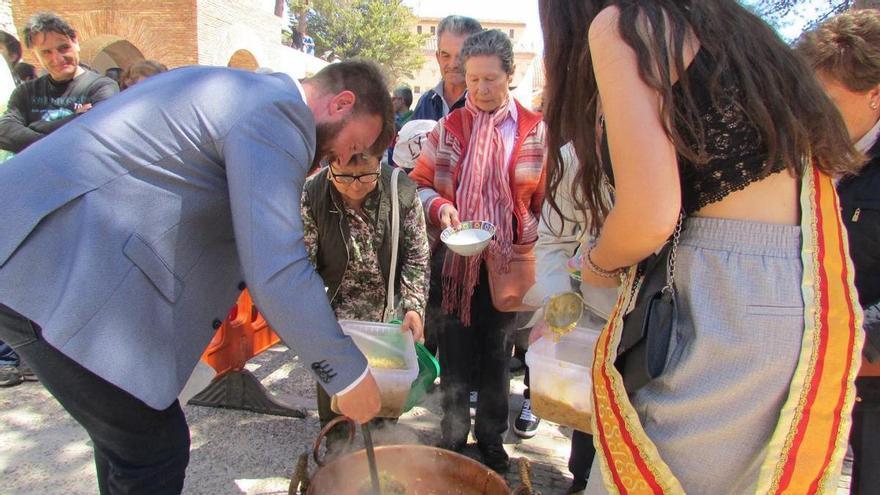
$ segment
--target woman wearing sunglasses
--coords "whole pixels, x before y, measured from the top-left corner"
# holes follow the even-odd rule
[[[379,164],[379,157],[369,154],[356,155],[347,165],[335,161],[308,180],[304,186],[302,202],[303,233],[309,256],[326,286],[328,298],[337,318],[377,322],[383,320],[392,254],[392,167]],[[428,292],[428,274],[429,248],[423,212],[414,183],[403,173],[397,175],[397,183],[400,225],[395,282],[395,292],[400,298],[396,314],[402,317],[401,331],[412,331],[414,340],[421,341],[423,333],[423,318]],[[330,399],[319,385],[317,389],[319,417],[323,426],[336,416],[330,409]]]

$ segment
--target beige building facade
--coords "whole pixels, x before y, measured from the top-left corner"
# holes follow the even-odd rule
[[[426,17],[421,17],[411,29],[417,33],[430,35],[423,48],[425,62],[421,69],[415,73],[415,77],[404,83],[413,89],[414,96],[413,107],[423,93],[435,87],[441,79],[441,74],[435,56],[437,48],[436,29],[442,18]],[[510,37],[514,45],[515,72],[513,80],[513,86],[518,85],[525,75],[530,65],[537,54],[533,43],[529,42],[525,39],[526,24],[522,22],[497,20],[485,20],[479,19],[482,26],[486,29],[499,29]]]

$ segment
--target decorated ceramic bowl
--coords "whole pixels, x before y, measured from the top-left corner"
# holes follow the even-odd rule
[[[474,256],[480,254],[489,243],[495,234],[496,228],[492,223],[485,221],[467,221],[462,223],[456,228],[450,227],[443,230],[441,234],[440,238],[453,252],[462,256]]]

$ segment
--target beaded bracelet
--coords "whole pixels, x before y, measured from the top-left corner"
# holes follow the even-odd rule
[[[615,278],[619,278],[624,271],[621,267],[610,271],[602,268],[595,264],[591,257],[591,253],[594,247],[595,246],[591,246],[584,257],[584,264],[589,271],[600,277],[610,279]]]

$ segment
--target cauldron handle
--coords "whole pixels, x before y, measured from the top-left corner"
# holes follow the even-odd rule
[[[308,453],[303,453],[298,459],[288,490],[288,495],[294,495],[305,494],[308,489],[310,482],[308,471]]]
[[[528,460],[524,457],[517,458],[520,478],[522,484],[513,491],[511,495],[541,495],[533,490],[532,484],[530,478],[530,465]]]
[[[319,452],[322,441],[325,437],[334,427],[343,422],[347,422],[349,427],[348,446],[349,446],[353,443],[356,432],[357,425],[355,421],[345,416],[338,416],[329,422],[322,429],[315,440],[313,451],[313,458],[319,467],[323,467],[325,464],[324,459],[320,458]]]

